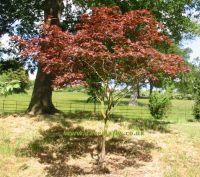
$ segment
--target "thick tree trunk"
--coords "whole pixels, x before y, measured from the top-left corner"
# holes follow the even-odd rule
[[[52,102],[52,79],[51,75],[48,75],[43,72],[41,66],[39,65],[34,87],[32,95],[31,101],[28,108],[27,112],[34,115],[37,114],[52,114],[56,112],[58,112],[57,111]]]
[[[131,95],[129,102],[129,106],[137,106],[138,104],[137,100],[140,94],[140,90],[139,83],[138,81],[137,84],[133,84],[132,88]]]
[[[38,66],[38,72],[36,78],[34,87],[31,100],[27,111],[31,114],[52,114],[56,112],[57,112],[52,102],[52,90],[53,92],[52,85],[52,79],[51,75],[47,75],[47,74],[43,72],[42,67],[39,63]],[[50,26],[53,25],[60,25],[60,19],[63,7],[63,0],[46,0],[44,3],[44,17],[46,24]],[[52,17],[49,21],[48,17]]]
[[[133,90],[130,98],[129,105],[130,106],[137,106],[138,105],[137,98],[138,98],[138,94],[136,90]]]
[[[137,97],[138,99],[141,98],[140,93],[140,84],[138,82],[137,89]]]

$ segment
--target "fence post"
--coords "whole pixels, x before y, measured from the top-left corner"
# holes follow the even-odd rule
[[[17,100],[16,102],[16,106],[15,107],[17,113]]]
[[[100,113],[99,108],[99,103],[97,106],[98,115]]]
[[[93,112],[96,114],[96,105],[97,107],[96,103],[97,104],[95,99],[94,104],[94,108]]]
[[[185,108],[185,121],[186,119],[186,115],[187,117],[186,112],[186,105]]]
[[[3,100],[3,114],[4,112],[4,106],[5,102],[4,104],[5,100]]]
[[[70,114],[71,112],[71,102],[70,104]]]
[[[127,105],[125,116],[127,120],[128,117],[128,106]]]
[[[114,116],[114,108],[113,106],[112,111],[111,117],[113,120]]]

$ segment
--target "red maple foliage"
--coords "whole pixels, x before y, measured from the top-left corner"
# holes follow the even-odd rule
[[[103,7],[99,8],[93,8],[91,14],[83,14],[81,17],[81,21],[77,26],[77,32],[74,34],[67,31],[62,31],[58,26],[51,26],[45,29],[46,33],[44,37],[34,38],[30,40],[23,40],[18,38],[17,40],[22,47],[21,57],[25,57],[30,56],[43,65],[44,71],[48,73],[53,73],[55,77],[54,83],[55,85],[72,84],[84,81],[89,74],[97,74],[105,80],[116,79],[116,78],[121,81],[126,81],[131,78],[136,78],[139,80],[148,78],[155,79],[154,73],[163,72],[171,75],[175,75],[181,71],[186,71],[188,68],[184,65],[184,61],[180,56],[173,54],[164,54],[155,49],[153,46],[162,43],[167,43],[169,46],[171,41],[162,32],[162,26],[154,20],[153,16],[148,10],[137,10],[128,12],[124,14],[121,14],[118,7]]]

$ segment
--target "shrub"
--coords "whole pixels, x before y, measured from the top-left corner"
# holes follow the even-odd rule
[[[165,117],[166,117],[167,112],[171,103],[171,98],[170,94],[166,93],[168,92],[164,93],[155,92],[150,96],[149,103],[149,107],[151,115],[156,119],[161,119]]]
[[[0,82],[0,95],[2,95],[6,96],[11,94],[14,93],[15,89],[19,89],[20,87],[20,81],[16,80],[13,80],[9,82]]]
[[[10,69],[6,71],[2,74],[0,76],[0,82],[5,83],[10,83],[11,81],[11,84],[13,80],[16,81],[16,80],[19,81],[19,85],[21,86],[14,88],[13,89],[12,93],[18,93],[25,92],[25,90],[29,88],[30,84],[30,83],[27,72],[22,68],[18,68],[20,69],[14,70]]]
[[[196,102],[193,109],[193,113],[196,120],[200,120],[200,102]]]

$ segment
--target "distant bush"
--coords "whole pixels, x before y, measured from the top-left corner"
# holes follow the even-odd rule
[[[181,94],[174,94],[173,97],[173,99],[182,100],[193,100],[193,95],[189,94],[185,95]]]
[[[189,100],[193,100],[194,99],[193,95],[189,94],[185,96],[185,99]]]
[[[140,97],[146,98],[149,97],[149,91],[146,91],[140,90]],[[131,95],[130,93],[126,95],[125,98],[126,98],[130,99]]]
[[[156,119],[161,119],[165,117],[166,117],[167,112],[171,103],[171,98],[170,94],[166,93],[163,93],[155,92],[150,96],[149,103],[149,107],[151,115]]]
[[[70,87],[64,87],[56,91],[60,91],[73,92],[81,92],[85,93],[86,92],[86,88],[83,86],[72,86],[74,87],[68,86]]]
[[[173,99],[182,100],[184,99],[183,95],[181,94],[174,94],[173,97]]]

